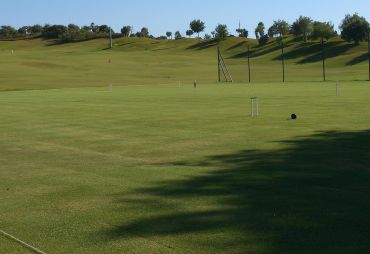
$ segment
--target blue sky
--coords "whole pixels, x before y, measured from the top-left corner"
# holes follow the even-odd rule
[[[258,21],[262,21],[269,27],[274,19],[284,19],[291,23],[300,15],[305,15],[321,21],[331,21],[338,27],[345,14],[356,12],[370,20],[370,0],[364,0],[282,0],[278,1],[274,0],[255,1],[241,0],[188,0],[184,1],[166,0],[112,0],[108,1],[96,0],[1,0],[0,25],[11,25],[17,27],[32,24],[65,24],[74,23],[80,25],[86,25],[92,23],[110,25],[118,32],[123,25],[132,25],[135,31],[144,26],[148,27],[151,34],[162,35],[167,31],[179,30],[183,33],[188,29],[188,25],[191,20],[196,18],[202,19],[206,24],[206,32],[210,33],[218,23],[227,24],[230,31],[234,34],[240,20],[242,27],[248,28],[251,36]]]

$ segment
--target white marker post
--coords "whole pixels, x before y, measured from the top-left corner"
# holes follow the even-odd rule
[[[337,82],[336,87],[336,96],[339,96],[340,92],[340,86]]]
[[[251,105],[250,107],[251,111],[251,115],[252,117],[257,116],[258,118],[259,114],[259,98],[257,97],[251,97],[250,100]]]

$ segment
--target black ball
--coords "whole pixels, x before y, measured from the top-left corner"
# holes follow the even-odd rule
[[[297,115],[296,114],[292,114],[291,117],[292,120],[296,120],[297,119]]]

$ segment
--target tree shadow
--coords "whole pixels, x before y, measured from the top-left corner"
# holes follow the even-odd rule
[[[284,53],[284,58],[288,60],[304,57],[306,58],[316,54],[320,56],[321,56],[321,50],[322,48],[320,43],[303,43]],[[281,60],[281,55],[278,55],[280,56],[274,58],[274,60]]]
[[[343,54],[354,47],[356,46],[353,44],[349,44],[345,43],[347,44],[336,45],[336,46],[327,45],[325,48],[325,57],[326,59],[333,58],[339,56]],[[298,63],[302,64],[311,63],[322,61],[322,53],[320,52],[316,52],[316,53],[306,58],[305,58],[298,62]]]
[[[145,206],[151,204],[152,215],[148,214],[142,219],[132,223],[125,223],[122,217],[123,223],[105,233],[112,239],[159,236],[190,235],[188,234],[203,232],[207,233],[209,246],[213,244],[224,247],[226,252],[247,252],[250,246],[256,246],[260,253],[370,253],[370,204],[368,200],[370,193],[370,130],[359,132],[337,132],[333,131],[321,132],[314,135],[281,142],[286,148],[273,151],[259,151],[245,150],[231,154],[211,156],[198,163],[176,162],[170,165],[178,165],[217,168],[207,174],[189,177],[185,179],[159,182],[154,186],[136,190],[135,194],[141,194],[149,199],[146,204],[136,200],[137,206]],[[118,202],[128,202],[125,194],[117,196]],[[173,201],[184,205],[185,209],[174,209]],[[210,203],[217,203],[216,207],[206,209]],[[207,245],[203,244],[197,247],[207,249]],[[193,239],[195,246],[198,241]]]
[[[163,51],[177,48],[178,46],[174,45],[176,46],[174,46],[167,47],[154,49],[151,51]]]
[[[117,47],[122,47],[134,44],[136,44],[136,42],[122,42],[124,43],[116,44],[114,45]]]
[[[322,61],[322,55],[321,51],[322,47],[320,43],[316,42],[306,42],[297,44],[293,39],[289,41],[285,42],[285,48],[284,59],[289,60],[297,59],[303,57],[303,59],[299,60],[298,63],[301,64],[313,63],[317,62]],[[334,41],[326,43],[325,48],[325,58],[331,58],[336,57],[346,52],[357,45],[352,44],[344,43],[340,41]],[[266,55],[278,50],[280,51],[281,47],[280,43],[276,40],[275,40],[270,42],[270,43],[263,47],[257,47],[250,51],[250,57],[258,57]],[[240,58],[244,58],[248,56],[248,52],[246,51],[234,55],[230,57],[236,59]],[[279,55],[273,58],[273,60],[282,61],[281,53]]]
[[[346,63],[347,67],[349,65],[355,65],[363,62],[368,60],[369,59],[369,55],[367,52],[359,56],[354,58]]]
[[[207,49],[212,47],[217,46],[219,41],[214,39],[210,40],[201,41],[190,46],[186,48],[189,50],[195,49],[200,50],[202,50]]]
[[[309,43],[305,43],[291,50],[284,53],[284,58],[288,60],[300,58],[305,57],[297,62],[300,64],[314,63],[317,62],[322,61],[322,47],[320,43],[314,43],[316,44]],[[327,59],[339,56],[356,46],[353,44],[344,43],[337,41],[333,41],[335,42],[330,42],[326,43],[325,48],[325,58]],[[276,57],[275,56],[274,60],[281,60],[281,55],[280,55]]]
[[[228,48],[227,49],[227,50],[231,50],[236,49],[248,43],[246,42],[248,41],[242,41]]]
[[[282,48],[281,47],[276,41],[271,41],[273,42],[269,42],[267,45],[263,46],[259,46],[257,45],[253,47],[250,51],[250,57],[257,57],[261,56],[266,55]],[[228,58],[232,59],[235,59],[244,58],[248,56],[248,51],[243,51],[245,52],[238,53]]]

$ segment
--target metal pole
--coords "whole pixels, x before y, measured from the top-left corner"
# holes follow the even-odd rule
[[[323,71],[323,81],[326,81],[326,75],[325,60],[324,45],[324,38],[321,39],[322,49],[322,55]]]
[[[222,81],[221,80],[220,71],[220,50],[218,46],[217,50],[218,54],[218,82]]]
[[[109,32],[110,40],[110,48],[114,47],[113,46],[112,35],[112,31],[111,27]]]
[[[283,82],[285,82],[285,68],[284,53],[284,49],[283,38],[281,42],[282,46],[282,56],[281,54],[282,60],[282,66]]]
[[[369,82],[370,80],[370,29],[368,32],[368,53],[369,67],[368,65],[369,69]]]
[[[250,45],[248,45],[248,72],[249,84],[251,81],[251,77],[250,62]]]

